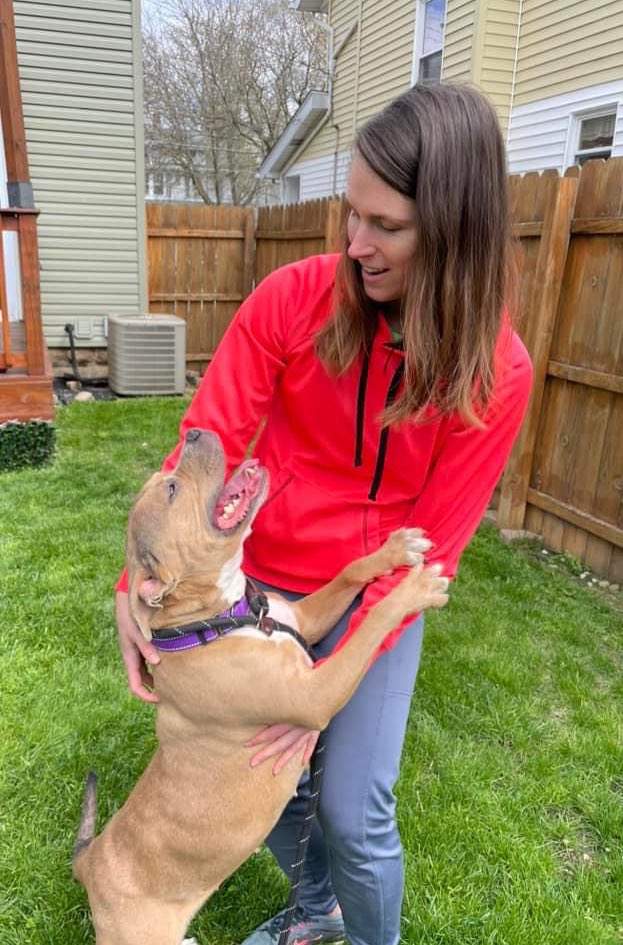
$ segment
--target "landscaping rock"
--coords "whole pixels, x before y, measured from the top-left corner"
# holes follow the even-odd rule
[[[74,400],[77,402],[88,402],[95,401],[95,398],[91,392],[87,391],[81,391],[76,394]]]
[[[506,544],[511,544],[513,541],[525,539],[537,539],[538,537],[536,534],[526,530],[521,530],[501,529],[499,533],[501,540]]]

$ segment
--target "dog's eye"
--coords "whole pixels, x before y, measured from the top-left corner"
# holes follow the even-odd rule
[[[173,479],[168,481],[167,486],[167,490],[168,500],[171,501],[174,499],[178,491],[178,484],[176,480]]]

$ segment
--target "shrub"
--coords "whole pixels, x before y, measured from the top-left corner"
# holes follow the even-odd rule
[[[35,467],[43,465],[51,461],[54,453],[56,432],[53,424],[48,421],[37,420],[22,422],[14,420],[0,424],[0,472],[4,472],[16,470],[26,467]]]

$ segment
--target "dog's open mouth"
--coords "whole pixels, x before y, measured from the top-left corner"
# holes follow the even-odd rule
[[[246,518],[254,501],[261,491],[263,478],[260,473],[258,460],[246,460],[238,470],[224,486],[216,501],[214,513],[214,522],[219,529],[227,531],[239,526]]]

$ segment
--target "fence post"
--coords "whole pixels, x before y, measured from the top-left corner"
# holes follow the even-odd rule
[[[342,212],[342,203],[341,199],[330,199],[328,202],[325,224],[325,252],[330,253],[338,251],[341,226]]]
[[[243,257],[242,292],[243,302],[252,291],[254,286],[255,268],[255,258],[256,248],[255,237],[257,221],[257,210],[251,207],[245,209],[245,213],[243,221],[244,242]]]
[[[553,335],[567,256],[578,185],[578,178],[551,179],[551,193],[546,207],[531,297],[527,317],[534,326],[533,343],[531,353],[534,371],[533,390],[527,414],[503,475],[497,515],[497,527],[515,530],[522,529],[524,525],[528,491]]]

